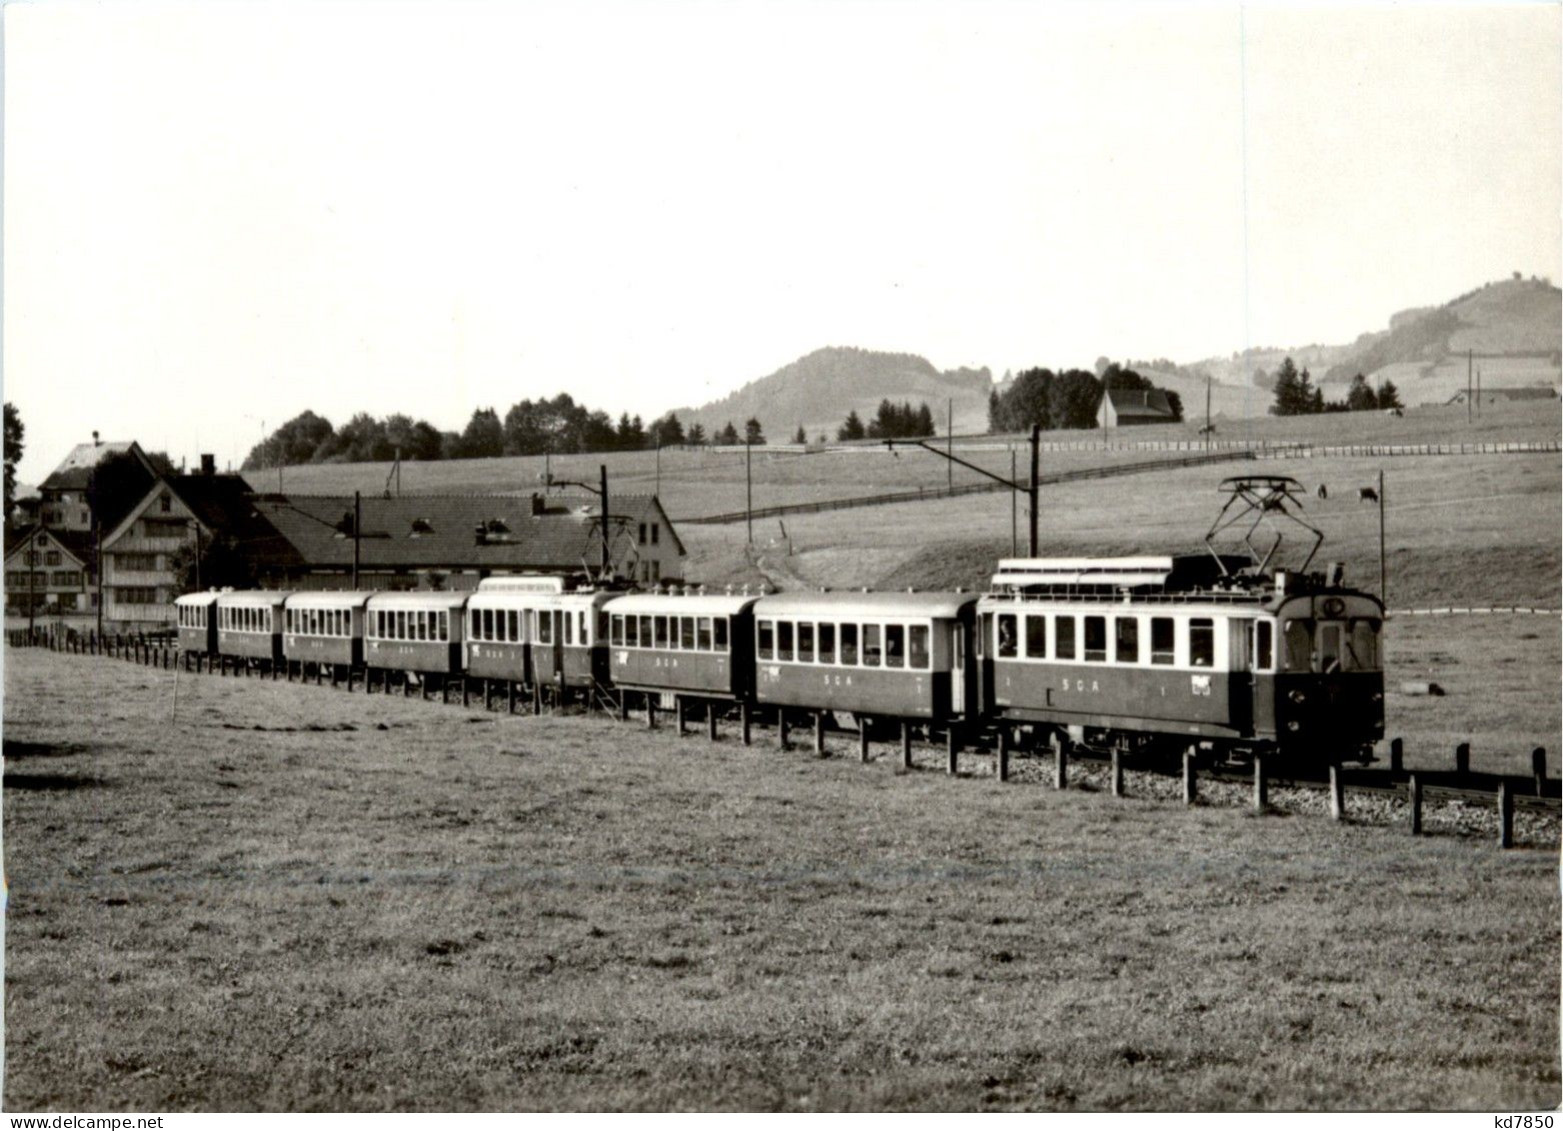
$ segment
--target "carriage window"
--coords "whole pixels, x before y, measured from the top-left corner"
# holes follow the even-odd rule
[[[694,650],[696,646],[696,621],[694,617],[685,616],[680,618],[680,647],[686,650]]]
[[[1055,617],[1054,625],[1056,658],[1071,660],[1076,656],[1075,640],[1076,632],[1076,622],[1073,616],[1060,616]]]
[[[697,624],[697,644],[699,651],[712,651],[712,617],[699,617]]]
[[[863,662],[864,666],[877,667],[881,665],[882,654],[880,645],[881,629],[876,625],[864,625],[862,630],[863,634]]]
[[[1138,619],[1128,617],[1116,617],[1116,641],[1115,660],[1120,663],[1137,663],[1139,659],[1138,632]]]
[[[1379,668],[1377,641],[1379,626],[1377,620],[1357,619],[1351,622],[1348,650],[1348,666],[1353,670],[1373,671]]]
[[[599,610],[597,618],[596,633],[597,638],[601,640],[606,640],[608,633],[608,613],[604,610]]]
[[[1215,643],[1214,624],[1211,618],[1196,618],[1189,621],[1190,665],[1197,667],[1210,667],[1214,666]]]
[[[642,621],[646,622],[649,630],[649,618],[645,618],[632,615],[625,617],[625,636],[624,641],[627,646],[639,647],[641,642],[640,630]]]
[[[1319,658],[1318,670],[1327,673],[1341,670],[1342,662],[1341,648],[1342,626],[1337,623],[1325,623],[1320,625],[1317,635]]]
[[[773,623],[769,620],[758,620],[757,625],[757,654],[760,659],[767,660],[772,659],[774,655],[774,632]]]
[[[814,624],[810,622],[804,622],[797,625],[797,661],[810,663],[814,662]]]
[[[922,625],[914,625],[909,628],[908,647],[910,666],[915,669],[927,669],[930,665],[929,638],[929,627]]]
[[[578,633],[579,641],[582,645],[586,645],[590,643],[590,619],[586,610],[581,610],[579,614],[579,624]]]
[[[1175,660],[1175,630],[1173,617],[1152,617],[1151,622],[1151,664],[1173,664]]]
[[[840,662],[845,665],[856,665],[858,661],[858,626],[854,624],[842,624],[840,628]]]
[[[1034,615],[1026,617],[1026,653],[1028,657],[1038,659],[1044,658],[1046,654],[1046,617]]]
[[[438,613],[438,639],[442,642],[449,642],[449,615],[448,611],[442,611]]]
[[[890,625],[885,627],[885,662],[887,667],[901,668],[905,665],[905,628],[901,625]]]
[[[540,609],[535,611],[537,635],[537,639],[540,643],[549,644],[553,642],[552,621],[552,613],[548,610]]]
[[[714,621],[715,649],[719,651],[726,651],[728,647],[728,617],[717,617]]]
[[[611,642],[613,646],[621,646],[625,643],[624,628],[624,619],[622,615],[613,615],[611,625]]]
[[[1286,670],[1308,672],[1311,666],[1311,635],[1308,621],[1292,619],[1285,622],[1284,630],[1285,660]]]
[[[777,658],[780,660],[789,661],[793,659],[793,643],[794,625],[789,621],[778,621]]]
[[[1255,658],[1255,668],[1259,671],[1274,671],[1273,622],[1266,620],[1256,620],[1254,624],[1254,635],[1253,654]]]
[[[1017,617],[1013,614],[1000,614],[997,619],[996,655],[1000,658],[1014,658],[1017,654]]]
[[[506,615],[509,628],[509,632],[510,640],[514,642],[520,642],[521,638],[520,625],[520,613],[516,610],[509,610]]]
[[[655,637],[655,643],[658,648],[667,648],[669,639],[668,628],[668,618],[664,615],[658,615],[654,617]]]
[[[395,635],[397,639],[404,640],[409,639],[409,635],[407,629],[407,613],[404,611],[398,611],[395,615]]]
[[[833,664],[835,660],[835,625],[821,622],[818,626],[818,661],[823,664]]]
[[[481,634],[480,638],[484,640],[493,640],[495,635],[494,628],[494,611],[489,609],[483,609],[481,615]]]
[[[630,619],[638,621],[638,630],[632,627],[630,635],[632,641],[638,640],[638,646],[649,648],[653,646],[653,635],[652,618],[649,614]]]
[[[575,644],[574,629],[575,618],[568,612],[562,613],[563,629],[562,643],[566,645],[571,645]]]
[[[421,641],[432,639],[432,634],[430,630],[430,622],[432,618],[432,612],[422,611],[416,614],[417,626],[417,639]]]
[[[1086,616],[1084,620],[1084,659],[1088,662],[1104,662],[1107,658],[1106,617],[1101,616]]]

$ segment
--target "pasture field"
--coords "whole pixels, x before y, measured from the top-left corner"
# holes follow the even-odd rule
[[[1218,438],[1337,444],[1402,444],[1557,440],[1560,434],[1558,401],[1494,406],[1469,425],[1462,406],[1432,406],[1410,409],[1399,419],[1375,413],[1217,421]],[[666,509],[675,520],[744,509],[745,501],[744,452],[668,448],[660,457],[653,451],[551,457],[546,464],[555,477],[597,483],[599,465],[607,465],[611,492],[647,495],[659,489]],[[939,458],[910,449],[898,457],[879,449],[803,454],[756,447],[752,452],[753,506],[760,507],[947,485],[946,466]],[[400,483],[404,493],[528,492],[539,489],[546,460],[540,456],[403,464]],[[284,491],[303,494],[381,493],[386,489],[389,464],[324,464],[287,467],[281,474]],[[1043,473],[1158,459],[1172,453],[1105,450],[1043,453]],[[1197,441],[1199,424],[1191,407],[1189,423],[1117,430],[1110,441]],[[957,454],[993,473],[1008,477],[1011,461],[1004,451],[960,451],[963,440],[956,440]],[[1047,442],[1086,443],[1101,439],[1101,432],[1061,431],[1043,434]],[[278,473],[273,470],[244,473],[256,490],[277,491]],[[1013,438],[1020,446],[1015,467],[1025,476],[1029,457],[1022,438]],[[956,467],[954,483],[980,482],[980,476]],[[963,442],[982,444],[1001,443],[1006,438],[973,436]],[[1401,459],[1385,461],[1398,468]]]
[[[1278,813],[1257,818],[1218,798],[1191,809],[1155,798],[1148,778],[1130,775],[1131,798],[1113,799],[1088,780],[1063,795],[1023,781],[1001,787],[980,764],[951,780],[931,753],[909,774],[889,754],[864,767],[842,738],[829,758],[778,750],[767,733],[751,748],[591,717],[509,717],[309,686],[181,674],[177,722],[172,716],[173,672],[24,648],[5,653],[6,1105],[10,1110],[511,1108],[1523,1110],[1558,1104],[1559,902],[1555,821],[1521,824],[1522,848],[1501,853],[1454,814],[1430,815],[1426,838],[1367,815],[1340,827],[1277,795]]]

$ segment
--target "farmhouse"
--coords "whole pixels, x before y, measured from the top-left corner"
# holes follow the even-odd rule
[[[494,574],[596,570],[602,559],[603,524],[600,500],[588,496],[500,495],[362,497],[357,504],[358,524],[355,538],[355,497],[262,494],[251,496],[255,513],[282,536],[279,545],[247,554],[266,588],[329,589],[351,587],[356,553],[359,589],[434,587],[455,590],[476,588],[480,579]],[[608,544],[613,567],[619,575],[645,583],[681,578],[685,549],[656,496],[609,496]]]
[[[1177,418],[1164,390],[1137,390],[1113,388],[1105,391],[1097,415],[1097,425],[1107,428],[1147,424],[1174,423]]]
[[[6,612],[13,615],[42,614],[68,614],[90,612],[96,608],[97,598],[93,548],[90,535],[78,530],[60,529],[34,524],[7,535],[5,562]]]
[[[106,529],[121,520],[126,501],[138,498],[158,479],[158,471],[135,441],[103,442],[94,434],[93,442],[76,445],[62,462],[40,485],[39,521],[56,530],[90,532],[95,518]],[[96,483],[96,472],[103,461],[123,455],[131,458],[116,462],[117,481],[112,485]],[[102,513],[93,514],[95,504]]]

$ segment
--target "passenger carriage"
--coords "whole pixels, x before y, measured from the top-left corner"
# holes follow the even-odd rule
[[[433,591],[376,592],[365,602],[364,659],[367,691],[375,671],[381,671],[383,685],[387,686],[391,670],[447,678],[463,671],[462,636],[465,594]]]
[[[1043,724],[1041,729],[1071,741],[1127,748],[1201,743],[1225,752],[1274,752],[1317,760],[1358,756],[1383,734],[1383,699],[1378,640],[1383,606],[1372,596],[1326,583],[1317,575],[1230,575],[1210,556],[1002,560],[993,592],[980,601],[977,643],[984,709],[1001,722]]]
[[[183,662],[188,663],[191,656],[211,657],[218,654],[216,604],[219,595],[215,590],[182,595],[175,599],[178,640]]]
[[[278,671],[283,661],[282,629],[283,625],[282,610],[289,593],[279,591],[247,590],[222,592],[216,599],[217,627],[217,651],[222,658],[231,658],[247,666],[251,662],[259,662],[272,671]]]
[[[822,593],[782,593],[760,598],[753,607],[754,629],[755,696],[756,703],[947,725],[972,718],[976,709],[975,686],[967,659],[967,640],[972,627],[977,595],[954,593]]]
[[[556,696],[567,697],[579,691],[588,694],[609,684],[608,635],[608,615],[603,609],[616,595],[606,589],[541,594],[532,614],[529,653],[535,687],[554,687]]]
[[[751,694],[753,682],[753,608],[759,595],[654,593],[619,596],[606,605],[610,623],[610,674],[615,687],[677,698],[741,702]]]
[[[466,604],[465,661],[466,673],[474,678],[495,679],[530,687],[534,685],[530,651],[536,611],[550,597],[565,591],[565,580],[561,575],[491,577],[480,582],[478,591],[469,597]]]
[[[317,674],[326,664],[331,667],[334,680],[337,668],[346,668],[349,674],[364,667],[364,623],[366,606],[373,593],[365,591],[315,591],[294,593],[284,605],[284,658],[289,665],[298,664],[303,676],[303,665],[310,663],[317,665]]]

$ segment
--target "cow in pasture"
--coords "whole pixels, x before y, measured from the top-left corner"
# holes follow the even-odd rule
[[[1379,502],[1379,497],[1375,489],[1371,487],[1363,487],[1359,489],[1359,501],[1364,501]]]

